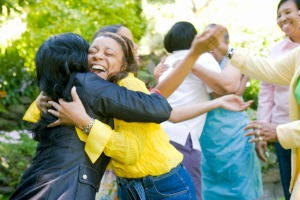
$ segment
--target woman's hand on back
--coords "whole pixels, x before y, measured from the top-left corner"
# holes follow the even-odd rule
[[[48,127],[55,127],[61,125],[74,126],[80,129],[83,129],[89,122],[91,118],[86,112],[86,111],[76,91],[76,87],[72,87],[71,93],[73,101],[71,102],[67,102],[63,99],[59,99],[59,103],[53,101],[49,101],[49,104],[55,109],[49,109],[48,112],[53,115],[59,118],[58,120],[48,125]]]
[[[36,105],[38,109],[44,113],[47,113],[47,110],[52,107],[51,106],[48,102],[49,101],[51,101],[51,97],[49,97],[46,93],[42,91],[41,93],[40,91],[40,93],[36,100]]]

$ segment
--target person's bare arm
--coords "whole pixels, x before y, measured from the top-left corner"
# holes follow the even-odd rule
[[[182,82],[188,74],[194,65],[196,61],[200,55],[211,50],[215,48],[219,45],[219,35],[223,35],[225,30],[223,26],[218,25],[212,29],[206,30],[201,34],[200,35],[196,35],[194,39],[190,50],[188,54],[171,73],[162,81],[161,81],[157,84],[155,88],[159,90],[164,97],[167,98],[173,93]]]
[[[231,65],[228,61],[225,66],[223,71],[220,73],[210,70],[199,65],[195,65],[192,70],[192,72],[209,86],[213,91],[219,95],[223,95],[231,93],[234,93],[239,89],[241,81],[241,74],[239,70]]]
[[[249,107],[253,102],[252,100],[247,102],[243,102],[240,96],[235,95],[231,94],[233,95],[226,95],[216,99],[202,103],[201,103],[173,108],[169,121],[175,123],[187,120],[193,118],[217,108],[221,107],[228,110],[235,111],[242,111]]]
[[[241,76],[240,85],[238,89],[234,94],[241,96],[242,96],[246,88],[247,83],[249,79],[250,78],[242,74]]]

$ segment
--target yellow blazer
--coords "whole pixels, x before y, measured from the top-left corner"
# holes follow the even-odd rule
[[[279,125],[276,130],[279,141],[283,148],[292,150],[292,169],[290,191],[293,189],[293,193],[297,193],[298,197],[294,198],[300,198],[300,178],[299,174],[300,170],[300,109],[299,104],[294,93],[297,84],[300,84],[299,80],[300,70],[300,47],[297,47],[288,54],[273,60],[266,59],[252,56],[242,51],[236,50],[230,62],[235,66],[240,69],[242,73],[247,75],[250,77],[266,82],[282,85],[289,85],[289,113],[291,122],[283,125]]]

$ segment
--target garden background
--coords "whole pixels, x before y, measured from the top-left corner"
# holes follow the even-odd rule
[[[22,173],[30,164],[37,143],[30,138],[30,134],[25,130],[31,125],[21,120],[25,111],[38,94],[35,77],[34,55],[37,49],[45,39],[51,35],[66,32],[73,32],[83,35],[89,42],[96,30],[105,25],[121,23],[131,29],[138,44],[142,62],[141,69],[138,76],[150,85],[155,84],[151,74],[154,67],[166,53],[163,47],[163,36],[176,21],[188,21],[193,23],[200,33],[208,23],[220,23],[228,28],[230,35],[230,46],[247,48],[251,52],[265,57],[274,43],[284,37],[276,23],[276,11],[279,0],[253,0],[249,1],[233,0],[101,0],[97,1],[87,0],[8,0],[0,2],[0,199],[6,199],[16,186]],[[247,111],[251,119],[255,119],[255,114],[257,106],[257,95],[259,88],[259,81],[251,79],[247,85],[247,89],[244,95],[245,100],[252,99],[256,100],[252,107]],[[263,163],[262,167],[265,171],[270,167],[276,165],[276,157],[273,153],[268,163]]]

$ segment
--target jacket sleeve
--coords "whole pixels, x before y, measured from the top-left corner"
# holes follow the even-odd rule
[[[103,151],[108,156],[120,163],[125,164],[135,164],[140,157],[140,153],[144,145],[142,144],[145,140],[138,137],[139,134],[130,133],[123,131],[116,132],[110,129],[110,127],[96,120],[96,122],[93,127],[86,141],[85,150],[92,162],[96,161]],[[141,91],[145,93],[150,94],[146,87],[144,83],[130,74],[127,78],[121,80],[118,84],[134,91]],[[120,120],[115,120],[115,127],[118,127]],[[102,137],[110,135],[110,139],[108,140]],[[105,144],[101,144],[106,140]],[[97,142],[101,140],[103,142]],[[133,125],[128,126],[134,126]]]
[[[235,51],[234,55],[230,61],[233,65],[240,69],[242,73],[250,77],[266,82],[274,84],[284,85],[288,85],[291,81],[296,68],[299,64],[299,60],[298,58],[300,55],[300,47],[298,47],[291,51],[291,52],[273,60],[255,56],[250,55],[240,50]]]
[[[277,134],[279,142],[282,146],[283,148],[288,149],[299,148],[300,144],[300,120],[298,120],[286,124],[278,125],[276,129]]]
[[[89,100],[93,111],[98,114],[105,117],[111,117],[123,120],[129,122],[149,122],[160,123],[169,119],[172,108],[164,97],[160,95],[155,93],[148,95],[142,92],[135,92],[119,86],[104,80],[95,75],[88,75],[85,79],[84,88],[86,96],[85,98]]]

